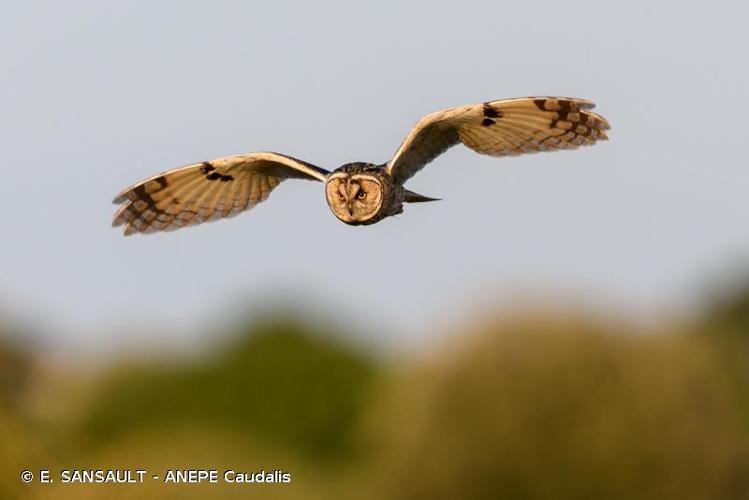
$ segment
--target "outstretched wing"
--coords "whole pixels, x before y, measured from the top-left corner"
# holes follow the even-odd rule
[[[387,165],[387,169],[397,182],[402,183],[447,149],[461,142],[476,152],[494,156],[516,155],[541,151],[554,151],[564,149],[573,149],[607,139],[605,130],[610,128],[608,122],[602,116],[590,111],[595,105],[591,102],[583,99],[560,97],[527,97],[494,101],[443,110],[426,115],[416,124]]]
[[[285,179],[293,178],[325,181],[329,171],[291,157],[271,152],[261,152],[219,158],[170,170],[129,187],[116,196],[113,203],[122,204],[113,216],[112,226],[124,225],[124,235],[172,230],[204,222],[235,215],[265,200],[273,189]]]

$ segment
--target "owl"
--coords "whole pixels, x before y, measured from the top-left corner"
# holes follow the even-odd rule
[[[442,110],[426,115],[417,122],[390,160],[383,164],[357,162],[345,164],[332,172],[293,157],[273,152],[260,152],[223,157],[170,170],[132,185],[116,196],[113,203],[121,205],[113,216],[113,226],[123,226],[125,235],[172,230],[238,214],[267,199],[274,188],[287,179],[303,179],[322,182],[329,209],[341,221],[351,226],[370,225],[402,212],[404,203],[430,202],[438,200],[406,189],[403,184],[435,158],[459,142],[479,153],[494,156],[510,156],[536,152],[572,149],[607,139],[606,130],[610,128],[606,119],[591,111],[595,104],[587,100],[563,97],[526,97],[493,101]]]

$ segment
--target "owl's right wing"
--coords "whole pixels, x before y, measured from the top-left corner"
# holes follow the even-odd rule
[[[237,214],[265,200],[273,189],[284,180],[292,178],[325,181],[329,171],[288,156],[271,152],[254,153],[223,157],[170,170],[142,181],[129,187],[116,196],[113,202],[121,205],[114,215],[112,226],[124,225],[124,235],[172,230]]]
[[[492,101],[442,110],[424,116],[413,128],[387,165],[388,171],[396,182],[402,183],[447,149],[461,142],[478,153],[494,156],[517,155],[527,153],[573,149],[607,139],[605,131],[610,127],[606,119],[590,110],[595,106],[588,100],[564,97],[525,97]]]

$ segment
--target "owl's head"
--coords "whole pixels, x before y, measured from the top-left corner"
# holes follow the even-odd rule
[[[350,164],[342,167],[329,176],[326,182],[326,197],[331,210],[337,218],[349,225],[358,225],[376,222],[383,206],[383,172],[376,166],[365,164]]]

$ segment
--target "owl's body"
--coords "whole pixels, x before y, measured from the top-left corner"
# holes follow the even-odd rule
[[[292,178],[323,181],[328,206],[338,219],[349,225],[369,225],[403,212],[403,203],[423,202],[436,200],[405,189],[404,183],[434,158],[454,145],[462,143],[477,152],[493,156],[509,156],[542,151],[572,149],[607,139],[605,131],[610,126],[602,116],[590,111],[594,104],[583,99],[550,97],[529,97],[487,102],[443,110],[424,116],[413,128],[390,161],[381,165],[359,162],[346,164],[331,172],[293,157],[271,152],[264,152],[224,157],[171,170],[145,180],[126,189],[115,198],[114,202],[122,205],[114,215],[113,225],[125,225],[125,234],[172,230],[199,223],[235,215],[265,200],[273,189],[284,180]]]

